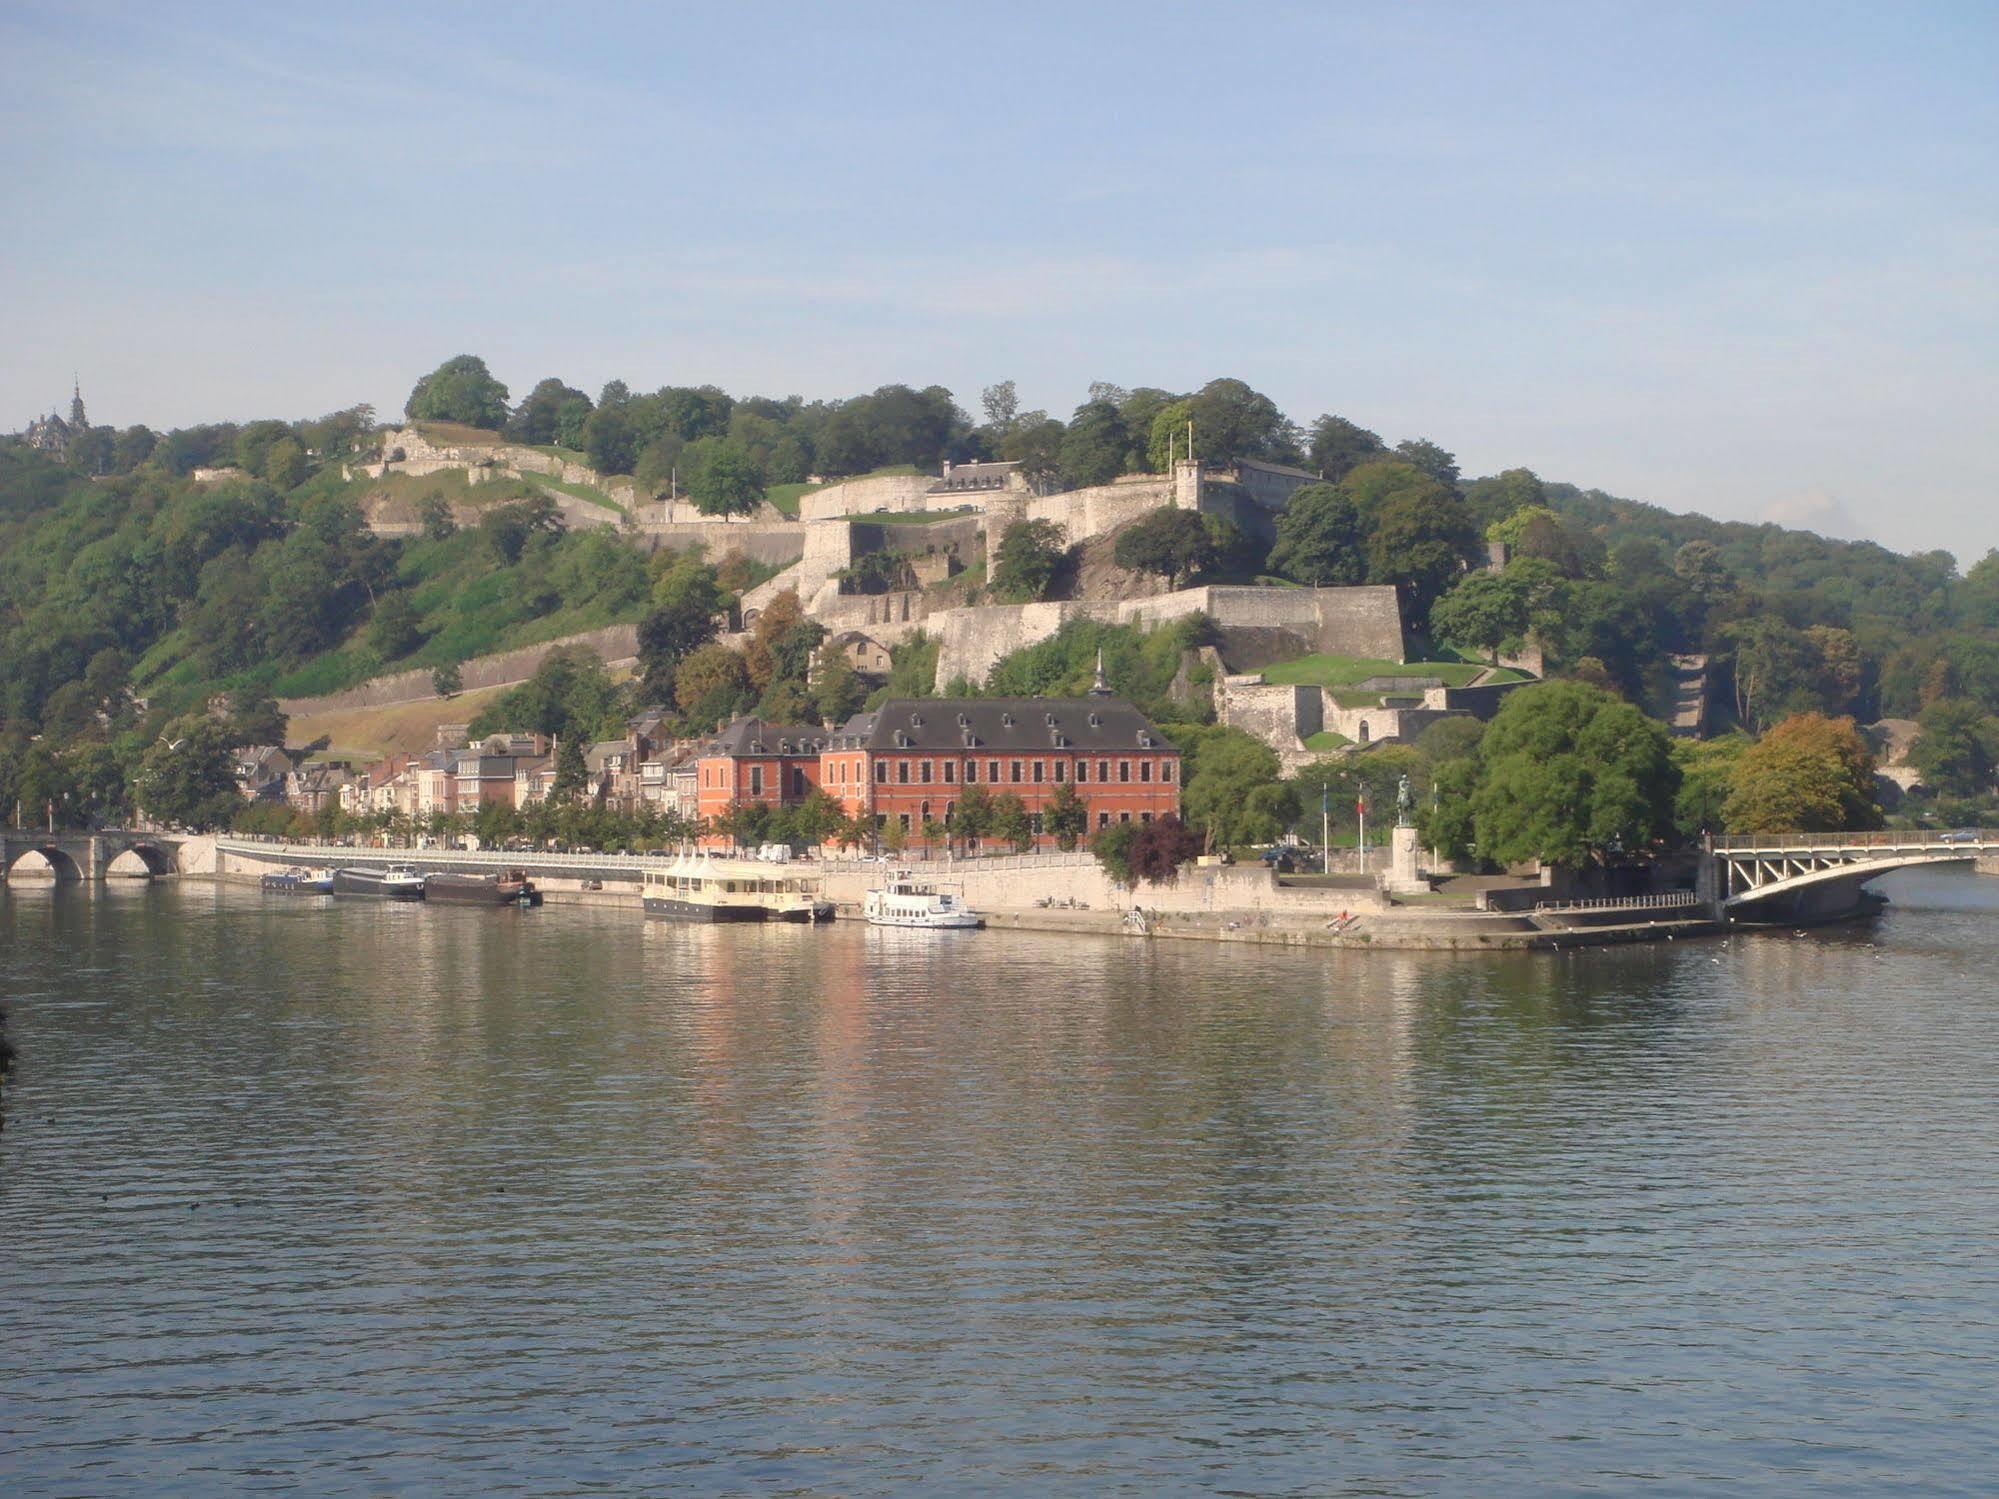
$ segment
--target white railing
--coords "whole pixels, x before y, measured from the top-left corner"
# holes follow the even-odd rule
[[[1940,851],[1960,849],[1999,848],[1999,830],[1959,829],[1931,833],[1917,830],[1881,830],[1877,831],[1715,836],[1710,843],[1712,851],[1719,854],[1747,854],[1762,851],[1793,850],[1835,850]]]
[[[1690,891],[1674,891],[1639,896],[1596,898],[1559,902],[1538,903],[1530,909],[1536,913],[1558,914],[1576,912],[1682,908],[1699,904],[1698,894]]]

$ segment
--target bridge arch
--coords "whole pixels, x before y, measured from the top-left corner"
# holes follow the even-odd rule
[[[172,854],[154,843],[137,843],[115,851],[107,848],[104,872],[107,877],[134,876],[141,875],[155,877],[171,874],[176,869]]]
[[[5,872],[8,879],[50,879],[63,884],[82,880],[82,870],[73,857],[57,844],[27,846],[14,859]]]

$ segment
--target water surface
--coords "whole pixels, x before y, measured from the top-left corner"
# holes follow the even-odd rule
[[[1990,1492],[1999,1366],[1999,881],[1900,876],[1892,914],[1868,928],[1567,955],[1318,954],[1129,939],[669,926],[617,909],[494,911],[300,900],[203,885],[0,894],[0,980],[20,1051],[0,1134],[0,1481],[11,1494],[1090,1491],[1391,1494],[1702,1490],[1729,1478],[1758,1493]]]

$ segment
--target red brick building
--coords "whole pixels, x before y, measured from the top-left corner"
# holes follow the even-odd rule
[[[947,824],[966,786],[978,785],[991,795],[1016,794],[1033,820],[1038,841],[1047,841],[1038,814],[1062,784],[1072,784],[1087,808],[1090,833],[1116,822],[1150,821],[1179,811],[1180,753],[1131,703],[1105,695],[1085,698],[891,699],[872,712],[859,715],[830,736],[820,759],[819,783],[852,816],[863,813],[885,827],[892,821],[914,831],[927,819]]]
[[[735,720],[720,732],[700,742],[695,749],[695,815],[711,823],[727,814],[732,805],[791,806],[803,801],[820,782],[822,752],[830,737],[827,731],[816,726],[773,724],[753,715]]]

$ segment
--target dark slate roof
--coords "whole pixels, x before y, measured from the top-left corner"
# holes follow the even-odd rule
[[[1141,712],[1124,699],[1108,698],[1070,698],[889,699],[874,711],[857,715],[841,727],[829,747],[839,749],[913,749],[951,752],[972,749],[1008,752],[1062,748],[1087,753],[1128,751],[1143,748],[1172,750],[1173,746]]]
[[[829,740],[828,731],[818,726],[770,723],[753,714],[732,721],[722,732],[702,741],[697,750],[699,756],[734,757],[787,754],[816,756]]]
[[[1004,487],[1009,476],[1020,468],[1020,461],[988,461],[954,464],[948,473],[933,482],[927,491],[933,494]]]

